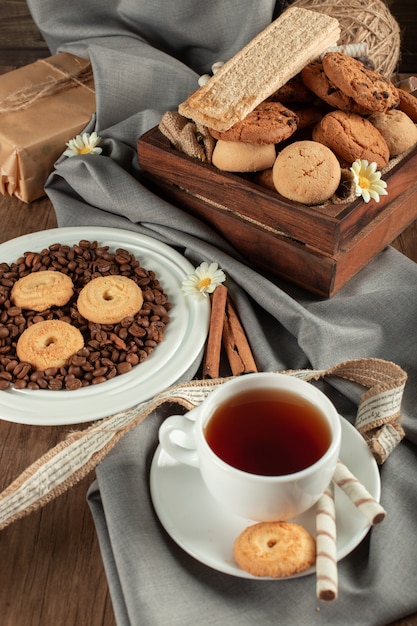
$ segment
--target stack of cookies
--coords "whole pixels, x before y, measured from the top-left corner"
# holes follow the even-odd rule
[[[414,122],[417,122],[417,99],[395,87],[393,83],[378,73],[364,66],[360,61],[338,52],[331,52],[324,55],[322,62],[316,62],[308,65],[302,70],[301,75],[304,82],[317,96],[334,108],[314,127],[312,134],[313,139],[331,148],[341,160],[348,164],[359,158],[377,162],[378,169],[383,169],[388,163],[389,159],[402,153],[414,146],[417,142],[417,129]],[[407,101],[410,105],[411,118],[404,110]]]
[[[396,86],[384,76],[373,70],[371,64],[337,51],[325,52],[338,39],[337,20],[318,13],[293,7],[289,9],[274,23],[227,63],[204,85],[178,107],[180,114],[206,127],[216,142],[212,156],[212,164],[221,170],[233,172],[259,172],[256,181],[274,190],[286,198],[307,205],[319,205],[333,199],[343,179],[342,173],[359,158],[376,163],[378,169],[385,169],[390,159],[408,151],[417,144],[417,98]],[[285,49],[286,42],[292,42],[291,62],[275,63],[271,71],[270,60],[276,56],[278,40]],[[296,21],[298,29],[303,24],[303,38],[298,39],[298,49],[291,35]],[[260,55],[267,59],[265,75],[259,63]]]

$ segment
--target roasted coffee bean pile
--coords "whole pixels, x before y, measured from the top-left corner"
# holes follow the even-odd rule
[[[27,252],[13,263],[0,263],[0,390],[5,390],[13,386],[17,389],[75,390],[79,388],[104,382],[114,377],[128,372],[136,365],[144,361],[163,339],[171,306],[154,272],[143,268],[133,254],[123,249],[117,249],[112,253],[108,246],[99,246],[97,242],[83,240],[72,246],[56,243],[38,252]],[[142,289],[144,301],[142,308],[135,316],[124,318],[120,323],[107,325],[89,322],[80,315],[76,306],[78,295],[83,286],[95,277],[120,274],[133,279]],[[29,363],[20,362],[16,355],[16,345],[19,337],[27,327],[34,323],[51,319],[60,319],[77,327],[83,335],[85,343],[84,348],[71,357],[67,366],[60,368],[50,368],[44,371],[35,371]],[[14,306],[10,299],[11,290],[15,282],[30,273],[43,270],[58,271],[70,276],[74,285],[74,295],[64,307],[53,307],[40,313]]]

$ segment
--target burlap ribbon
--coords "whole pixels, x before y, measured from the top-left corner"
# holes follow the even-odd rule
[[[86,430],[71,432],[67,438],[49,451],[28,468],[0,494],[0,530],[44,505],[73,486],[88,474],[108,453],[121,438],[141,422],[158,407],[166,403],[178,404],[189,410],[200,404],[212,390],[231,378],[218,378],[187,382],[171,387],[154,397],[126,411],[120,412],[93,424]],[[328,377],[337,377],[351,381],[367,388],[360,401],[355,425],[365,439],[377,462],[381,465],[405,435],[400,423],[400,407],[407,374],[394,363],[378,359],[370,358],[347,361],[324,370],[290,370],[283,373],[310,381]]]
[[[163,116],[159,125],[159,129],[169,140],[176,149],[188,155],[201,161],[211,163],[212,154],[215,145],[215,141],[205,126],[193,122],[182,116],[177,111],[168,111]]]

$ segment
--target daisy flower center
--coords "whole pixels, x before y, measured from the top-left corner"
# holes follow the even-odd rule
[[[359,186],[363,189],[369,189],[372,187],[368,178],[363,176],[360,176],[359,179],[359,183],[358,181]]]
[[[212,283],[211,278],[207,277],[205,277],[199,281],[198,285],[198,289],[203,289],[201,288],[207,287]]]

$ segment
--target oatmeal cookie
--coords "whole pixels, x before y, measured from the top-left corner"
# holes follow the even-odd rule
[[[314,141],[320,142],[328,147],[347,164],[351,164],[357,159],[365,159],[370,162],[375,161],[379,170],[387,165],[389,158],[389,148],[384,138],[375,126],[365,118],[353,113],[337,110],[326,114],[323,118],[314,128],[312,134]]]
[[[394,157],[412,148],[417,142],[417,127],[409,117],[404,112],[397,109],[393,109],[383,113],[373,113],[368,119],[379,131],[387,143],[390,153],[390,157]]]

